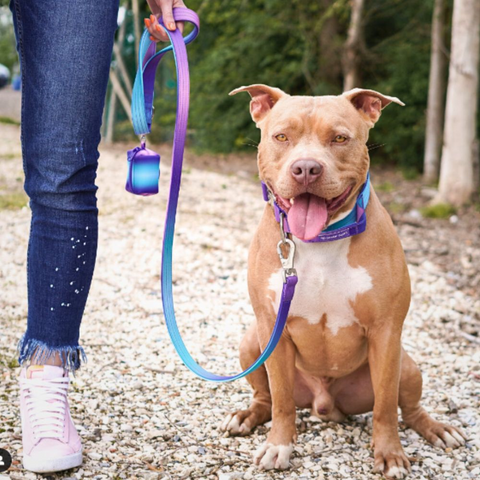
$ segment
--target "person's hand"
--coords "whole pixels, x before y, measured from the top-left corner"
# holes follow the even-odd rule
[[[150,34],[150,39],[157,42],[160,41],[169,41],[168,36],[163,27],[158,22],[158,17],[163,16],[163,21],[168,30],[173,31],[178,27],[181,32],[183,32],[183,22],[179,22],[176,24],[173,16],[172,9],[175,7],[187,7],[182,0],[146,0],[153,14],[149,18],[144,20],[146,27]]]

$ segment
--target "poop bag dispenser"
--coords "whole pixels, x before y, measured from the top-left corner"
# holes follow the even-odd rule
[[[127,175],[126,190],[131,193],[144,196],[152,195],[158,193],[158,185],[160,174],[160,155],[152,150],[146,148],[145,142],[142,142],[141,145],[127,152],[128,173]]]

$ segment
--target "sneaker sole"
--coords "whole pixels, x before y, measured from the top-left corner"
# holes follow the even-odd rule
[[[35,473],[45,473],[56,472],[70,469],[82,465],[82,451],[81,451],[74,454],[54,459],[32,457],[25,455],[23,457],[23,465],[24,469]]]

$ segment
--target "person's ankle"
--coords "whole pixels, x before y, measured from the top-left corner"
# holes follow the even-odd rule
[[[36,354],[36,350],[32,356],[32,360],[29,366],[38,365],[49,365],[53,366],[62,367],[63,366],[63,362],[61,356],[57,353],[51,355],[46,358],[42,363],[38,363],[38,357]]]

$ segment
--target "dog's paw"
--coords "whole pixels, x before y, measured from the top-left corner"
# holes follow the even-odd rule
[[[375,448],[375,461],[374,472],[382,473],[388,479],[404,479],[412,467],[410,467],[410,462],[406,456],[400,444],[384,449]]]
[[[455,427],[444,424],[439,422],[435,422],[435,425],[430,428],[429,437],[427,438],[434,446],[442,448],[457,448],[465,444],[466,438],[465,434],[459,429]]]
[[[245,412],[237,412],[228,415],[223,422],[220,427],[221,431],[227,432],[232,435],[246,435],[250,433],[253,427],[251,426],[247,416],[241,414]]]
[[[219,429],[232,435],[238,435],[242,436],[247,435],[258,425],[265,423],[271,419],[271,406],[262,405],[255,403],[246,410],[242,410],[229,414],[222,423]]]
[[[254,463],[262,469],[268,470],[275,469],[284,470],[289,467],[289,461],[293,448],[293,444],[285,445],[274,445],[270,443],[265,443],[258,449],[254,455]]]
[[[409,419],[405,419],[408,426],[424,437],[426,440],[435,446],[443,449],[450,448],[457,448],[463,446],[467,438],[466,436],[459,428],[439,422],[433,419],[423,410],[420,415]]]

